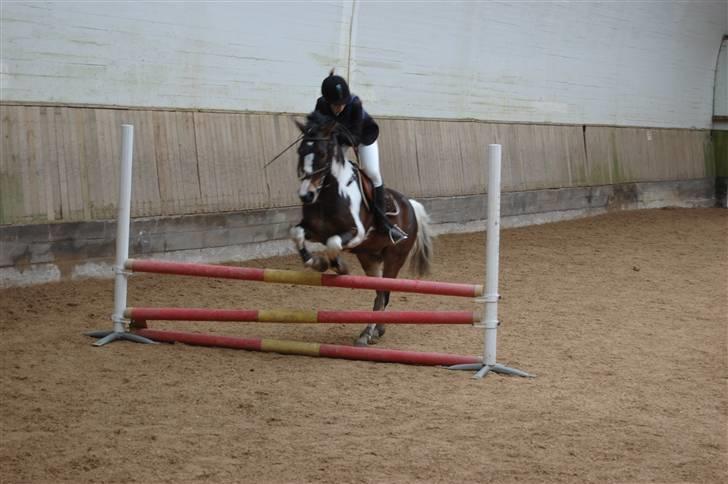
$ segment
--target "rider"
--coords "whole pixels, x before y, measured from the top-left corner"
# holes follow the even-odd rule
[[[373,211],[378,227],[388,233],[392,242],[396,244],[408,238],[407,234],[399,227],[390,223],[385,212],[384,188],[379,166],[379,155],[377,139],[379,132],[379,127],[372,117],[364,110],[360,99],[356,96],[351,95],[349,88],[344,78],[334,74],[333,68],[328,76],[323,80],[321,88],[322,96],[318,98],[315,109],[319,113],[333,117],[348,130],[348,133],[339,136],[339,142],[345,146],[358,147],[361,163],[361,168],[374,184],[374,204]]]

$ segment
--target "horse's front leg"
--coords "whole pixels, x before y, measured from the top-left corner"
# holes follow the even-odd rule
[[[339,274],[349,274],[349,269],[341,255],[341,253],[355,237],[354,233],[350,231],[328,238],[326,244],[326,253],[330,266]]]
[[[290,229],[289,234],[297,249],[304,265],[320,272],[325,272],[329,267],[329,262],[327,258],[317,255],[312,255],[306,246],[305,240],[306,238],[306,232],[304,228],[300,223]]]

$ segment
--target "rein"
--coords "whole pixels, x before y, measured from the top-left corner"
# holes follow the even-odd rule
[[[268,166],[279,158],[287,151],[297,143],[304,137],[304,134],[302,134],[299,136],[290,144],[277,155],[269,161],[264,165],[264,168],[267,168]]]

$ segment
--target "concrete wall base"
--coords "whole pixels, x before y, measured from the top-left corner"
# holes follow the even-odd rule
[[[136,219],[132,222],[130,248],[131,257],[146,257],[197,262],[234,262],[295,253],[288,236],[288,228],[299,221],[300,207],[280,209],[143,219]],[[114,221],[4,226],[0,228],[0,288],[92,277],[111,277],[115,245],[116,225]],[[630,183],[617,185],[539,190],[520,192],[504,192],[502,196],[502,226],[506,228],[553,222],[597,215],[612,211],[672,207],[711,207],[716,205],[716,182],[714,177],[694,180]],[[420,199],[433,220],[435,234],[484,231],[487,210],[485,194],[467,196]]]

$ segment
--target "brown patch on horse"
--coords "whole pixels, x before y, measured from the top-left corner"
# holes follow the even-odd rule
[[[373,183],[366,173],[359,167],[361,166],[354,164],[355,167],[358,173],[358,178],[360,190],[363,195],[363,201],[368,211],[369,211],[374,202],[374,188]],[[388,215],[396,215],[399,211],[400,208],[389,191],[385,190],[385,213]]]

